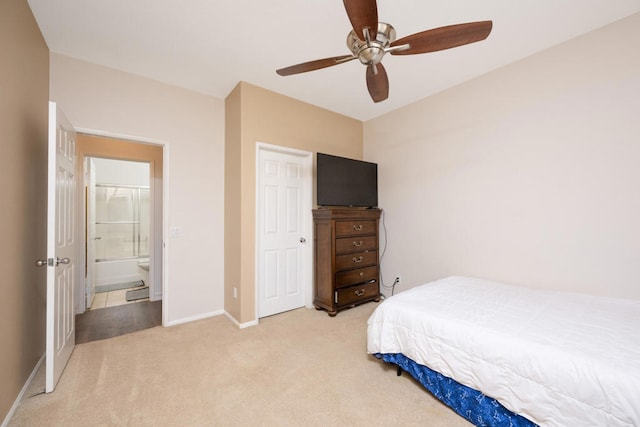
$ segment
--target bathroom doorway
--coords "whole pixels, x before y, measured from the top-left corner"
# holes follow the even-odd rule
[[[150,180],[150,164],[146,162],[85,157],[85,169],[89,177],[86,194],[87,198],[86,230],[87,242],[87,268],[86,281],[87,309],[92,310],[141,301],[149,300],[150,268],[149,252],[151,215]]]
[[[163,311],[163,166],[164,147],[160,145],[79,133],[77,139],[79,175],[84,177],[80,191],[82,203],[77,212],[82,228],[76,233],[84,242],[83,260],[76,277],[76,321],[79,326],[86,322],[85,335],[106,338],[104,329],[129,332],[129,327],[139,325],[141,316],[149,318],[148,327],[162,325]],[[76,339],[81,330],[77,327]],[[108,325],[101,319],[108,319]]]

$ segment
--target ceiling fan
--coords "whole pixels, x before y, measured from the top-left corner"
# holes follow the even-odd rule
[[[277,74],[285,76],[316,70],[348,62],[358,58],[362,64],[367,66],[366,75],[366,80],[369,93],[374,102],[381,102],[388,98],[389,84],[386,71],[381,62],[386,52],[395,55],[408,55],[425,53],[443,50],[483,40],[487,38],[492,28],[492,21],[483,21],[459,24],[436,28],[413,34],[396,40],[396,32],[392,25],[378,21],[377,5],[376,0],[343,0],[345,8],[353,29],[347,36],[347,46],[353,54],[316,60],[303,63],[276,70]]]

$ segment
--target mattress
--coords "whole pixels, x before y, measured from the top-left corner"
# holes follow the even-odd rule
[[[368,322],[368,352],[372,354],[402,354],[414,361],[495,399],[509,410],[543,426],[640,426],[640,305],[640,301],[616,299],[569,293],[537,290],[471,278],[451,277],[410,289],[387,299],[374,311]]]

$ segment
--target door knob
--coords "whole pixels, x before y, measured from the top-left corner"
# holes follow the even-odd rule
[[[42,259],[35,261],[35,265],[39,267],[50,265],[48,266],[56,266],[60,264],[64,264],[67,265],[71,263],[71,262],[70,258],[66,257],[64,258],[56,258],[55,263],[52,258],[50,259]]]
[[[306,241],[307,240],[303,237],[300,237],[299,241],[301,242],[299,243],[305,243]]]

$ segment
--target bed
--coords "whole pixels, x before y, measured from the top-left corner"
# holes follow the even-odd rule
[[[378,306],[368,321],[367,344],[369,353],[410,373],[438,398],[475,425],[552,426],[640,426],[640,301],[599,297],[579,294],[538,290],[465,277],[451,277],[416,287],[388,298]]]

